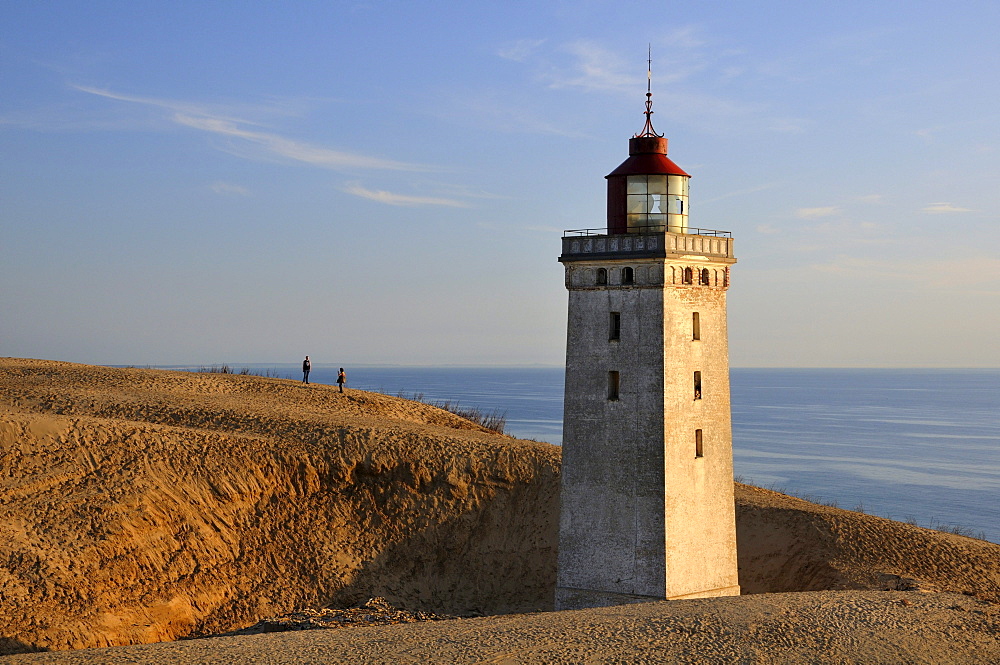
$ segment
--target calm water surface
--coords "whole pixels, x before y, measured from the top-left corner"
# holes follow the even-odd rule
[[[1000,509],[996,506],[1000,484],[1000,370],[781,370],[735,369],[731,372],[735,471],[751,483],[837,503],[841,507],[916,522],[921,525],[962,526],[1000,543]]]

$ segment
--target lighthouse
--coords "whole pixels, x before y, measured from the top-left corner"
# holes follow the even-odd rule
[[[652,93],[647,89],[644,128],[629,140],[629,157],[607,176],[607,228],[564,231],[561,257],[569,296],[556,609],[573,609],[658,600],[738,595],[726,301],[734,257],[732,233],[690,226],[689,175],[667,156],[668,140],[652,129]]]

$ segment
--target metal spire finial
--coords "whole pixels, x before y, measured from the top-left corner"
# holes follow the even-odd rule
[[[656,133],[652,125],[651,116],[653,114],[651,96],[652,98],[651,87],[651,43],[649,46],[647,62],[647,89],[645,105],[646,109],[644,113],[646,117],[645,124],[642,131],[634,136],[637,138],[644,137],[653,137],[660,138],[664,135]]]

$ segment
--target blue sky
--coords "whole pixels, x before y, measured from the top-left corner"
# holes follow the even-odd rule
[[[1000,161],[999,5],[992,2],[764,2],[284,2],[5,2],[0,18],[0,355],[118,364],[295,362],[308,352],[317,363],[560,364],[564,357],[566,296],[558,257],[562,230],[604,226],[605,176],[627,156],[627,139],[642,128],[647,44],[653,49],[654,126],[670,139],[670,157],[691,174],[691,225],[733,231],[738,259],[729,294],[730,363],[735,366],[1000,366]]]

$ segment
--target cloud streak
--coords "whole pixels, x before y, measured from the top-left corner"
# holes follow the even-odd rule
[[[832,216],[839,212],[839,208],[836,206],[828,206],[824,207],[798,208],[795,212],[795,216],[801,219],[817,219]]]
[[[435,170],[429,166],[402,162],[328,148],[286,138],[278,134],[258,130],[253,122],[216,113],[198,104],[127,95],[85,86],[74,86],[78,91],[110,99],[162,109],[170,112],[169,120],[177,125],[237,140],[261,149],[265,154],[319,167],[337,170],[360,169],[406,171],[415,172]]]
[[[771,182],[752,187],[734,191],[711,198],[701,202],[700,205],[711,203],[738,196],[742,196],[768,190],[773,189],[783,184],[782,182]]]
[[[731,79],[746,76],[746,57],[743,53],[708,48],[709,43],[701,37],[697,26],[682,26],[653,39],[652,83],[659,123],[683,123],[716,133],[740,133],[746,131],[765,131],[777,134],[805,134],[814,126],[810,118],[774,112],[771,104],[722,97],[706,92],[699,92],[698,82],[717,74]],[[557,44],[541,40],[522,40],[510,43],[495,51],[498,57],[526,64],[537,81],[548,89],[624,97],[639,99],[638,94],[645,86],[645,57],[640,58],[631,50],[629,57],[597,40],[580,39]],[[549,133],[566,133],[561,127],[554,130],[535,122],[534,130]],[[739,60],[739,67],[727,66],[733,60]],[[516,111],[509,120],[518,120]]]
[[[458,200],[441,197],[418,196],[395,193],[383,190],[371,190],[355,183],[344,187],[343,191],[356,196],[388,205],[404,207],[434,206],[455,207],[464,208],[471,207],[466,203]]]
[[[922,209],[921,212],[928,214],[945,214],[952,213],[973,212],[973,209],[953,205],[949,202],[938,202],[936,203],[932,203]]]
[[[578,88],[591,92],[604,92],[625,93],[634,91],[639,84],[639,79],[635,74],[635,67],[629,67],[619,55],[591,42],[579,41],[565,46],[564,50],[574,57],[571,73],[562,72],[552,75],[549,84],[551,88]]]
[[[221,195],[234,195],[247,197],[252,194],[245,188],[241,186],[221,181],[216,181],[210,185],[210,189],[215,193]]]
[[[518,62],[524,62],[547,40],[543,39],[532,40],[530,39],[521,39],[513,42],[509,43],[498,49],[497,54],[501,58]]]

